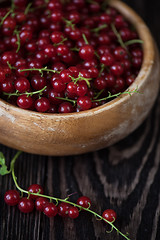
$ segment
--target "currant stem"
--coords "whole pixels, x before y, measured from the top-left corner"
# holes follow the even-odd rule
[[[129,94],[131,96],[132,93],[139,93],[138,88],[134,89],[136,90],[130,91],[126,91],[117,93],[112,95],[109,91],[108,93],[109,95],[107,97],[100,99],[93,100],[92,102],[98,102],[103,101],[108,99],[117,97],[123,94]]]
[[[58,99],[66,101],[73,103],[74,107],[76,103],[76,100],[73,100],[66,97],[67,98],[59,97],[55,97]]]
[[[29,3],[26,8],[24,12],[25,15],[27,15],[32,5],[32,3]]]
[[[56,73],[60,73],[60,71],[52,70],[54,69],[49,69],[46,67],[39,69],[38,68],[24,69],[20,70],[20,72],[27,71],[39,71],[42,75],[43,77],[43,71],[46,71],[47,73],[51,72]]]
[[[127,50],[126,46],[121,37],[121,36],[117,30],[114,24],[112,22],[111,26],[112,30],[116,36],[118,40],[118,41],[123,48]]]
[[[13,9],[10,9],[2,19],[1,20],[0,25],[1,27],[4,21],[13,11]]]
[[[84,40],[85,44],[89,45],[89,43],[85,35],[86,34],[82,34],[82,36]]]
[[[129,45],[138,43],[143,44],[143,40],[137,39],[132,39],[134,40],[130,40],[126,42],[125,43],[126,46],[130,46]]]
[[[102,25],[96,28],[91,29],[91,32],[97,33],[101,30],[106,28],[108,25],[106,24],[102,24]]]
[[[13,32],[16,34],[17,38],[17,43],[16,41],[17,47],[16,53],[18,53],[20,49],[21,45],[20,40],[19,31],[17,29]]]
[[[14,93],[9,93],[3,92],[3,94],[10,97],[13,96],[19,96],[24,95],[31,96],[36,94],[40,94],[41,95],[43,91],[48,87],[46,85],[43,89],[33,92],[28,92],[20,93],[17,91]]]

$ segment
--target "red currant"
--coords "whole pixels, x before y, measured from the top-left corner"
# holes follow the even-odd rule
[[[29,186],[27,190],[28,192],[33,193],[38,193],[43,194],[44,191],[43,190],[42,186],[38,184],[33,184]],[[30,194],[30,198],[35,199],[38,197],[38,196]]]
[[[77,207],[72,206],[72,207],[69,208],[68,212],[68,216],[73,219],[77,218],[79,215],[79,211]]]
[[[51,203],[49,203],[45,205],[44,210],[45,211],[43,211],[45,215],[49,217],[53,217],[57,215],[58,211],[57,206],[56,208],[55,204]]]
[[[77,204],[84,208],[89,208],[91,206],[91,202],[90,198],[89,198],[85,196],[81,196],[79,199],[78,197]]]
[[[19,192],[18,192],[15,190],[9,190],[5,193],[4,200],[5,201],[7,205],[13,206],[18,204],[20,200],[20,197]]]
[[[104,211],[102,215],[102,217],[108,221],[109,222],[114,222],[116,220],[117,216],[115,211],[111,209],[108,209]]]
[[[26,197],[22,197],[24,198],[21,198],[18,204],[18,207],[21,212],[26,213],[32,212],[34,208],[34,203],[32,199]]]

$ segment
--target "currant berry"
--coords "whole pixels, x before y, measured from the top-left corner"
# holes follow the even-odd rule
[[[77,106],[81,111],[90,109],[92,107],[92,103],[90,98],[87,96],[82,96],[84,97],[79,97],[77,100]]]
[[[35,201],[35,206],[36,210],[41,211],[43,212],[46,204],[48,204],[48,200],[46,198],[42,197],[37,197]]]
[[[26,213],[32,212],[34,208],[34,203],[32,199],[26,197],[22,197],[24,198],[21,198],[18,204],[18,207],[21,212]]]
[[[44,191],[43,190],[42,186],[38,184],[33,184],[29,186],[27,190],[28,192],[33,193],[38,193],[43,194]],[[38,196],[30,194],[30,198],[35,199],[38,197]]]
[[[48,111],[50,107],[50,103],[48,99],[46,97],[42,97],[38,99],[35,101],[35,107],[38,112],[47,112]]]
[[[68,203],[62,202],[58,205],[58,213],[61,217],[65,217],[68,216],[68,211],[70,207],[70,205]]]
[[[33,104],[33,100],[31,96],[23,95],[22,95],[18,97],[17,100],[17,105],[21,108],[26,109],[30,109]]]
[[[17,205],[20,199],[20,197],[19,192],[18,192],[15,190],[9,190],[5,193],[4,198],[4,200],[6,204],[10,206],[14,206]]]
[[[57,215],[58,211],[57,206],[56,208],[55,204],[51,203],[49,203],[45,205],[44,210],[45,211],[43,211],[45,215],[49,217],[53,217]]]
[[[78,197],[77,204],[84,208],[89,208],[91,206],[91,202],[90,198],[89,198],[85,196],[81,196],[79,199]]]
[[[79,212],[77,207],[76,207],[73,206],[69,208],[68,212],[68,216],[73,219],[77,218],[79,216]]]
[[[114,222],[116,220],[117,216],[116,212],[115,211],[111,209],[109,209],[105,210],[102,214],[102,217],[105,219],[110,222]]]
[[[73,107],[71,103],[67,102],[64,102],[60,104],[58,110],[59,113],[69,113],[73,112]]]
[[[90,45],[84,45],[86,46],[82,46],[79,51],[79,56],[84,60],[91,60],[93,58],[94,54],[94,48]]]

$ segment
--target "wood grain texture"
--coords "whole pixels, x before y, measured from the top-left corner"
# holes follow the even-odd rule
[[[71,197],[71,200],[76,201],[77,197],[83,194],[91,198],[93,203],[93,207],[97,212],[101,212],[105,209],[110,207],[116,210],[118,217],[115,225],[123,232],[129,232],[131,240],[160,240],[160,144],[160,95],[150,114],[146,120],[137,130],[124,140],[113,146],[93,153],[75,156],[61,157],[50,157],[23,153],[17,162],[16,167],[16,174],[20,184],[23,188],[27,188],[31,183],[39,183],[43,185],[46,193],[52,195],[64,198],[67,194],[77,192],[77,194]],[[94,217],[87,213],[81,213],[79,218],[75,220],[63,219],[58,216],[53,219],[49,219],[42,214],[35,211],[30,214],[22,214],[14,207],[9,207],[5,205],[3,198],[5,191],[15,186],[10,176],[0,177],[0,240],[85,240],[119,240],[124,239],[113,232],[110,234],[105,233],[106,227],[102,222],[97,221]],[[159,21],[160,3],[155,0],[152,1],[140,0],[131,1],[127,0],[125,2],[131,5],[145,20],[150,27],[158,44],[160,39],[160,28]],[[16,151],[0,144],[0,149],[5,155],[8,163],[14,155]]]

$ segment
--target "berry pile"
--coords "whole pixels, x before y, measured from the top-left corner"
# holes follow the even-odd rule
[[[142,64],[143,58],[143,53],[140,40],[136,31],[132,25],[115,9],[102,0],[72,0],[68,1],[52,0],[48,1],[44,0],[33,0],[32,2],[25,0],[12,0],[11,7],[4,7],[0,9],[0,97],[12,104],[24,109],[34,110],[39,112],[58,113],[66,113],[77,112],[90,109],[106,103],[109,99],[111,95],[115,96],[124,91],[132,84],[138,74]]]
[[[82,210],[89,209],[91,205],[91,201],[88,197],[84,196],[79,197],[76,204],[72,203],[73,202],[68,202],[68,198],[64,199],[63,201],[56,205],[52,202],[48,202],[50,201],[44,196],[42,196],[43,193],[43,189],[41,185],[37,184],[33,184],[29,186],[28,191],[30,194],[29,193],[28,197],[22,197],[20,198],[19,192],[15,190],[9,190],[5,193],[4,200],[5,201],[7,205],[12,206],[18,205],[18,208],[21,212],[26,213],[32,212],[35,207],[37,211],[39,211],[43,212],[46,216],[51,217],[55,217],[57,214],[62,217],[69,217],[73,219],[77,218],[79,215],[80,210]],[[102,218],[107,221],[111,223],[115,221],[117,216],[116,215],[115,211],[111,209],[106,209],[102,214]],[[35,193],[39,195],[34,195],[30,193]]]

